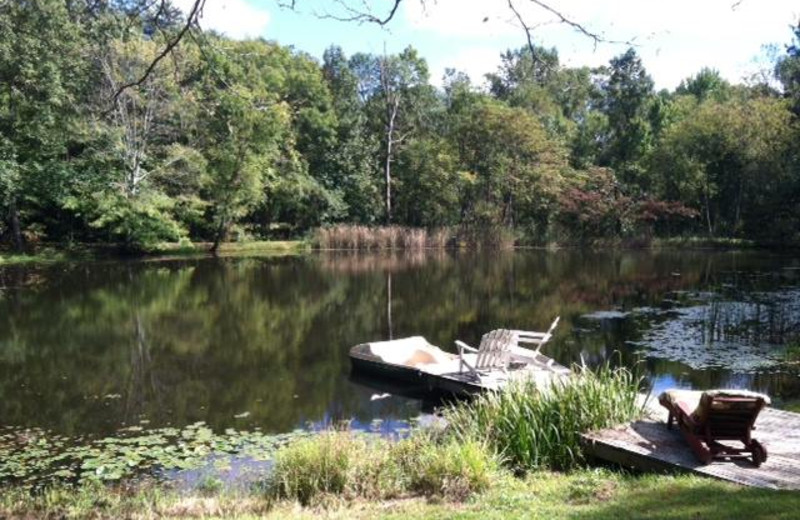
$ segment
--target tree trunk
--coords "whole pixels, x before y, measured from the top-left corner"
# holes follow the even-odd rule
[[[15,251],[21,252],[24,244],[22,236],[18,209],[14,200],[12,198],[9,208],[9,220],[12,242]]]
[[[227,229],[227,218],[222,218],[215,234],[214,241],[210,250],[210,252],[216,256],[222,241],[225,237]]]
[[[704,196],[705,195],[706,219],[709,237],[713,237],[713,228],[711,219],[710,208],[710,189],[707,183],[706,183]]]
[[[394,142],[395,123],[399,105],[399,99],[395,98],[391,103],[387,127],[387,142],[385,168],[385,197],[386,223],[391,225],[392,219],[391,184],[391,166]]]
[[[734,234],[738,234],[741,226],[741,208],[743,193],[743,186],[744,182],[742,176],[740,176],[738,190],[736,208],[735,213]]]

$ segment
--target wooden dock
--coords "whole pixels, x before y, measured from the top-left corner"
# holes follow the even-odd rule
[[[665,424],[667,414],[665,409],[651,402],[649,417],[624,427],[609,429],[584,435],[584,447],[591,456],[637,470],[665,472],[691,472],[750,486],[777,489],[800,490],[800,414],[768,408],[764,409],[759,416],[753,436],[764,444],[768,451],[768,460],[758,469],[748,460],[715,461],[708,465],[700,464],[677,428],[668,431]]]

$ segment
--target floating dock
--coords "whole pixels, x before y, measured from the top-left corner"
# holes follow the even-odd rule
[[[665,423],[667,416],[667,410],[651,402],[647,408],[649,417],[626,426],[583,435],[584,446],[590,456],[637,470],[663,472],[691,472],[754,487],[777,489],[800,490],[800,414],[769,408],[764,409],[758,417],[753,436],[766,446],[768,453],[767,461],[757,469],[749,459],[735,459],[723,461],[714,461],[708,465],[701,464],[696,458],[677,427],[668,430]]]

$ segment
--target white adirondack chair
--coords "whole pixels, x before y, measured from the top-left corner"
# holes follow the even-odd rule
[[[547,331],[543,333],[519,330],[511,330],[514,340],[510,355],[511,360],[516,361],[530,363],[534,363],[545,368],[554,370],[558,366],[553,359],[540,354],[541,348],[551,339],[556,328],[561,318],[557,316]],[[535,348],[526,348],[521,346],[521,344],[532,344]]]
[[[520,345],[525,343],[535,345],[535,349],[530,351],[533,352],[538,353],[543,345],[551,339],[554,331],[560,321],[560,317],[556,317],[547,331],[543,333],[539,332],[526,331],[522,330],[511,330],[515,338],[515,346],[520,347]]]
[[[457,347],[460,362],[458,371],[463,372],[465,367],[472,374],[479,377],[493,370],[506,371],[511,358],[511,351],[514,340],[514,332],[503,329],[496,329],[483,335],[480,346],[476,349],[459,340],[455,342]],[[467,360],[468,353],[476,353],[475,361]]]

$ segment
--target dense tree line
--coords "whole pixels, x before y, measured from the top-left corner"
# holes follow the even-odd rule
[[[463,73],[448,70],[442,89],[432,86],[426,61],[412,47],[394,55],[346,54],[332,45],[320,61],[294,49],[263,40],[236,41],[194,29],[160,61],[167,40],[185,26],[180,11],[141,0],[0,0],[0,238],[14,247],[37,241],[110,242],[141,250],[161,241],[202,240],[216,244],[228,239],[300,236],[318,226],[337,223],[394,224],[431,228],[449,226],[467,233],[507,232],[529,243],[688,234],[793,241],[800,237],[800,25],[794,28],[794,40],[776,62],[773,79],[748,85],[731,85],[712,69],[703,69],[672,91],[658,91],[633,48],[599,68],[561,66],[556,49],[522,47],[505,53],[498,71],[487,76],[487,88],[479,88]]]

